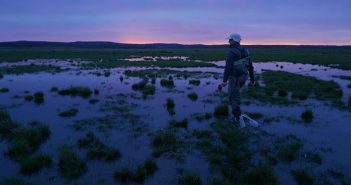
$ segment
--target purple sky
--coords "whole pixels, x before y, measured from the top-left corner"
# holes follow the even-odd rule
[[[242,35],[244,44],[317,44],[340,45],[351,45],[351,0],[0,0],[0,41],[33,40],[60,41],[107,41],[133,43],[177,43],[192,44],[196,43],[209,44],[222,44],[227,43],[225,37],[232,32],[236,32]]]

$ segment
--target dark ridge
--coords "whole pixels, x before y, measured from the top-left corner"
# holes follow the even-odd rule
[[[79,48],[113,48],[117,49],[142,48],[196,48],[220,48],[227,47],[227,44],[219,45],[215,45],[193,44],[188,44],[166,43],[161,43],[139,44],[117,43],[113,42],[101,41],[87,41],[65,42],[60,42],[38,41],[12,41],[10,42],[0,42],[0,48],[11,47],[17,48],[26,47],[46,47]],[[322,45],[251,45],[248,47],[267,48],[272,48],[276,47],[285,48],[303,48],[307,47],[322,48],[326,47],[345,48],[351,48],[351,46],[344,46]]]

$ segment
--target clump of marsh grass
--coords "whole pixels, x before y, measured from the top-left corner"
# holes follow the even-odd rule
[[[49,156],[39,155],[35,155],[37,156],[33,156],[26,158],[23,162],[22,160],[21,165],[20,172],[25,175],[31,175],[38,172],[39,171],[43,168],[45,167],[49,167],[51,165],[52,161],[50,157]]]
[[[54,86],[55,87],[51,87],[50,92],[58,92],[59,88],[58,90],[58,87]]]
[[[44,103],[44,93],[40,91],[38,93],[37,91],[34,95],[34,101],[36,104],[40,104]]]
[[[153,151],[153,155],[154,157],[158,157],[162,154],[164,153],[175,152],[177,148],[178,141],[177,137],[174,132],[173,132],[169,130],[162,130],[160,131],[159,131],[153,136],[152,141]]]
[[[199,86],[201,82],[200,80],[189,80],[189,84],[196,85],[194,86]]]
[[[6,93],[10,91],[8,88],[0,88],[0,93]]]
[[[79,177],[84,173],[85,173],[87,168],[86,163],[77,156],[69,147],[65,146],[61,148],[60,147],[59,156],[59,162],[58,166],[59,166],[60,173],[64,178],[69,179],[75,179]]]
[[[63,96],[72,96],[74,97],[79,96],[83,98],[87,98],[91,96],[92,92],[92,90],[91,89],[87,87],[77,86],[71,86],[71,87],[57,91],[59,92],[57,93]]]
[[[194,92],[190,93],[186,96],[193,101],[196,101],[198,99],[198,95]]]
[[[99,102],[101,100],[95,99],[90,99],[89,102],[91,104],[95,104]]]
[[[173,79],[167,79],[169,80],[165,79],[161,79],[160,83],[161,85],[161,86],[169,88],[173,88],[175,86],[174,83]]]
[[[23,127],[17,126],[17,128],[12,130],[12,132],[10,136],[11,144],[9,148],[7,149],[6,154],[10,157],[16,160],[20,160],[28,156],[37,150],[40,145],[47,140],[47,139],[50,135],[50,131],[49,127],[38,122],[31,122],[28,127]]]
[[[258,185],[259,184],[279,185],[279,182],[277,177],[274,173],[272,168],[270,166],[261,164],[252,168],[244,177],[244,182],[246,182],[246,184]]]
[[[309,174],[307,170],[293,170],[292,173],[295,179],[298,184],[299,185],[314,185],[315,183],[315,181],[313,177]]]
[[[158,167],[155,161],[151,159],[149,159],[145,161],[143,165],[138,165],[135,170],[136,171],[132,171],[127,168],[126,167],[119,170],[116,170],[114,174],[115,179],[121,183],[142,183],[146,180],[145,179],[153,175],[158,169]]]
[[[78,109],[73,108],[68,110],[67,110],[59,113],[59,116],[64,117],[71,117],[75,116],[78,112]]]
[[[314,117],[313,114],[312,110],[305,110],[301,115],[301,119],[306,123],[311,123]]]
[[[201,185],[202,183],[199,175],[194,174],[196,173],[188,172],[184,172],[180,178],[178,180],[178,184],[181,185]]]
[[[286,90],[282,89],[281,88],[278,92],[278,95],[282,97],[286,97],[288,93],[287,92]]]
[[[175,107],[175,104],[173,100],[174,99],[168,98],[166,100],[166,104],[167,110],[170,115],[174,115],[175,113],[175,109],[174,111]]]
[[[228,117],[229,113],[229,110],[227,105],[217,105],[219,106],[215,107],[214,114],[215,117],[219,119],[222,119]]]
[[[121,154],[119,150],[117,149],[111,148],[107,146],[98,139],[92,132],[88,132],[84,138],[78,140],[78,143],[81,148],[85,148],[88,149],[87,155],[88,159],[94,159],[92,160],[99,159],[107,161],[113,161],[119,159],[121,156]]]
[[[281,147],[278,152],[279,157],[284,161],[290,162],[294,160],[297,156],[302,146],[303,145],[299,142],[295,142],[291,143]]]
[[[0,136],[3,138],[10,138],[13,131],[19,127],[20,127],[20,125],[16,123],[12,120],[10,116],[7,112],[3,111],[0,110]]]
[[[155,86],[151,85],[147,85],[148,81],[147,79],[144,79],[139,82],[132,85],[132,89],[136,91],[141,91],[143,93],[144,97],[147,97],[148,95],[152,95],[154,94],[156,89]]]
[[[171,127],[178,128],[183,128],[187,129],[188,127],[188,121],[185,117],[185,119],[179,121],[173,120],[170,121],[169,124]]]
[[[31,101],[35,98],[31,95],[27,95],[24,97],[25,101]]]

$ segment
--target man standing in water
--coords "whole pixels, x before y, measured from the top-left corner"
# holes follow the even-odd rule
[[[240,45],[241,39],[241,35],[234,33],[228,37],[230,46],[229,50],[227,54],[226,63],[224,72],[224,76],[222,86],[223,87],[227,85],[227,81],[229,81],[228,93],[229,95],[229,102],[232,109],[233,119],[232,121],[235,123],[239,123],[239,119],[241,114],[240,105],[240,89],[245,83],[249,74],[250,78],[251,85],[254,85],[255,83],[253,71],[253,67],[248,50],[244,48]]]

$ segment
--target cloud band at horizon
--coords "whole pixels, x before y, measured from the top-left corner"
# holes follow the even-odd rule
[[[228,41],[224,38],[233,31],[242,34],[244,44],[293,44],[340,45],[351,45],[351,12],[349,8],[351,4],[351,0],[340,0],[336,1],[328,0],[287,0],[283,1],[275,0],[194,0],[190,1],[180,0],[140,0],[136,1],[124,0],[49,0],[2,0],[0,8],[0,41],[33,40],[58,41],[108,41],[130,43],[159,43],[206,44],[224,44]]]

